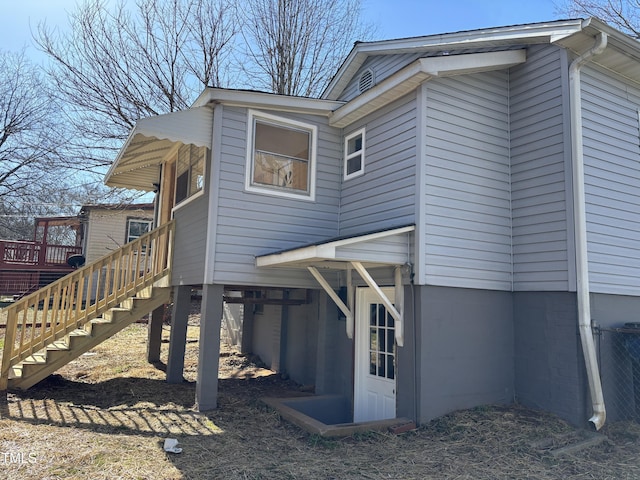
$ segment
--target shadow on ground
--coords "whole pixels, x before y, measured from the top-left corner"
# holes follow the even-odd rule
[[[177,384],[168,384],[165,380],[133,377],[118,377],[95,383],[87,383],[70,379],[54,374],[27,391],[10,392],[0,399],[0,418],[30,423],[87,429],[100,432],[158,436],[179,435],[208,435],[221,433],[222,429],[216,423],[215,417],[221,410],[250,405],[257,405],[262,396],[279,396],[300,394],[295,383],[283,380],[275,375],[244,379],[232,378],[219,380],[219,409],[208,412],[198,412],[195,407],[196,383],[187,381]]]

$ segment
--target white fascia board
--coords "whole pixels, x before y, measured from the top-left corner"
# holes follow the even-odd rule
[[[346,87],[355,73],[357,72],[368,57],[366,53],[360,51],[357,44],[351,51],[336,73],[322,93],[320,98],[328,100],[335,100],[342,92]]]
[[[526,62],[526,50],[522,49],[520,50],[513,50],[472,54],[456,55],[425,58],[419,60],[422,71],[433,77],[443,77],[457,75],[476,73],[486,71],[498,70],[508,68]]]
[[[357,97],[334,112],[330,117],[330,125],[341,128],[386,105],[415,89],[418,85],[431,78],[467,74],[508,68],[526,62],[526,49],[454,55],[448,55],[418,59],[403,69],[392,75],[379,84]]]
[[[359,259],[346,259],[338,258],[336,249],[342,246],[350,245],[383,238],[395,235],[411,232],[415,230],[414,225],[368,234],[330,242],[324,244],[308,246],[279,253],[269,254],[256,257],[256,267],[281,266],[290,266],[296,264],[303,264],[305,265],[326,260],[333,260],[350,261]]]
[[[323,93],[321,97],[327,99],[334,99],[338,97],[351,78],[369,56],[408,53],[415,51],[425,51],[452,50],[460,48],[481,48],[498,44],[507,45],[549,43],[553,40],[558,40],[581,31],[583,19],[568,20],[466,31],[410,38],[387,40],[375,42],[364,42],[356,44],[341,67]]]
[[[390,103],[403,95],[408,93],[424,81],[428,80],[431,77],[421,69],[420,61],[416,61],[408,66],[387,78],[379,84],[363,93],[335,111],[331,114],[329,124],[334,127],[343,128],[364,115],[372,112]]]
[[[335,248],[330,245],[315,245],[278,253],[256,257],[256,267],[283,266],[288,266],[301,263],[312,263],[335,259]]]
[[[344,104],[344,102],[333,101],[302,97],[298,97],[259,92],[221,89],[217,88],[206,88],[194,103],[194,106],[201,106],[213,103],[218,103],[230,106],[238,106],[252,108],[259,108],[296,113],[303,113],[327,117],[331,112]]]
[[[616,48],[617,50],[630,56],[637,60],[640,56],[640,42],[632,37],[617,30],[594,17],[584,20],[583,25],[583,33],[591,35],[594,39],[600,33],[606,33],[608,37],[608,45]],[[591,48],[594,42],[591,40],[585,44],[585,49]],[[562,39],[558,39],[560,44]]]

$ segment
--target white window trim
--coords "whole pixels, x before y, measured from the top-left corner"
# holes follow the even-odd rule
[[[171,209],[172,216],[174,212],[175,212],[188,205],[197,199],[205,195],[205,189],[207,188],[208,178],[208,166],[210,155],[210,148],[205,148],[204,164],[203,173],[203,187],[198,191],[194,194],[187,197],[183,200],[177,204],[174,203]],[[170,201],[175,203],[175,187],[177,180],[177,173],[174,179],[174,198]],[[176,151],[176,162],[177,160],[177,149]]]
[[[316,125],[306,123],[261,112],[249,109],[248,114],[246,166],[245,171],[245,191],[301,200],[315,201],[316,186],[317,140],[318,129]],[[256,119],[287,128],[287,127],[308,130],[311,134],[310,161],[309,193],[304,193],[290,192],[265,186],[251,185],[254,148],[254,125]]]
[[[171,210],[172,213],[181,209],[188,205],[205,194],[204,192],[204,188],[202,189],[196,193],[188,197],[184,200],[176,205],[173,206]]]
[[[151,231],[153,228],[153,220],[148,218],[128,217],[126,224],[126,234],[125,243],[129,243],[135,239],[131,240],[130,231],[132,221],[133,222],[144,223],[148,225],[149,227],[148,231]],[[136,237],[136,240],[138,238],[140,237]]]
[[[346,180],[360,176],[364,174],[365,164],[365,150],[366,146],[365,141],[365,127],[353,132],[344,138],[344,153],[343,166],[344,180]],[[349,174],[347,172],[347,164],[348,159],[354,156],[359,153],[361,156],[361,165],[359,170],[353,173]],[[362,137],[362,149],[358,151],[351,154],[348,153],[348,144],[351,139],[361,135]]]
[[[178,166],[180,151],[181,147],[188,147],[189,152],[188,165],[186,172],[188,172],[188,180],[186,196],[175,205],[178,205],[193,196],[204,190],[204,185],[206,170],[206,165],[208,150],[206,147],[201,147],[190,144],[182,144],[176,151],[176,171],[174,183],[174,202],[176,202],[175,197],[177,190],[177,183],[181,175],[178,174]],[[194,180],[192,167],[193,167],[191,151],[194,146],[198,149],[204,148],[203,165],[202,164],[203,174],[203,182],[202,187],[192,194],[189,193],[192,187],[192,183]]]

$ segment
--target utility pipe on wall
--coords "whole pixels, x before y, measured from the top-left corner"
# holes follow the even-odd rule
[[[596,39],[594,46],[574,60],[569,67],[571,129],[574,216],[576,261],[578,320],[579,331],[591,397],[593,413],[590,420],[598,431],[604,424],[606,419],[606,413],[591,322],[589,279],[587,241],[587,223],[586,219],[582,121],[581,89],[580,68],[596,56],[602,53],[607,45],[607,33],[601,32]]]

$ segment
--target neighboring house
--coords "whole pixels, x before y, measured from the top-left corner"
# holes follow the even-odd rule
[[[82,252],[82,230],[80,221],[76,216],[61,217],[39,217],[34,219],[34,231],[32,240],[0,240],[0,297],[21,297],[37,290],[74,271]]]
[[[34,238],[29,241],[0,240],[0,296],[24,296],[70,273],[83,264],[78,258],[84,257],[84,262],[90,263],[128,243],[152,229],[154,216],[154,203],[143,204],[92,204],[84,205],[77,216],[65,217],[44,217],[35,219]],[[75,264],[67,261],[72,256],[76,259]]]
[[[170,382],[181,381],[190,289],[197,287],[203,291],[196,401],[201,411],[216,407],[220,325],[224,301],[244,304],[243,343],[278,370],[322,393],[340,393],[351,401],[355,421],[404,416],[421,423],[454,410],[492,403],[518,403],[551,411],[579,425],[589,418],[598,429],[605,422],[605,407],[591,324],[614,325],[633,320],[640,307],[640,43],[594,19],[576,19],[356,44],[319,100],[208,87],[189,110],[139,120],[105,178],[108,185],[157,192],[159,226],[175,218],[172,277],[174,313],[167,377]]]
[[[154,217],[154,203],[145,203],[143,204],[88,204],[82,206],[79,215],[83,225],[83,252],[86,258],[86,262],[90,263],[103,256],[110,253],[152,229]]]

